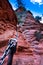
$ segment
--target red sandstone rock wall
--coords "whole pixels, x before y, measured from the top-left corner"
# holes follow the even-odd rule
[[[30,13],[28,13],[26,14],[27,17],[25,18],[25,21],[23,24],[20,28],[18,28],[18,44],[17,44],[17,51],[16,51],[16,54],[14,55],[14,57],[13,57],[13,62],[12,65],[43,65],[43,39],[40,39],[40,41],[37,41],[35,36],[34,36],[35,31],[38,31],[39,29],[41,29],[41,32],[43,34],[43,25],[36,23],[35,20],[33,17]],[[14,34],[13,33],[15,33],[14,26],[12,27],[12,24],[9,23],[9,24],[7,23],[7,29],[6,32],[5,31],[3,35],[2,34],[0,39],[5,41],[6,39],[8,39],[14,36]],[[4,65],[6,65],[7,64],[8,57],[7,56],[5,62],[4,62]],[[1,51],[3,52],[2,49],[5,50],[5,47],[4,48],[1,48]],[[3,21],[2,22],[4,25],[6,21],[3,23]],[[3,29],[1,34],[3,33]],[[1,27],[1,28],[4,28],[4,27]],[[0,53],[0,55],[3,53]],[[10,27],[8,28],[8,27]],[[6,35],[6,34],[8,34]],[[6,26],[5,26],[6,27]],[[10,34],[9,34],[10,33]],[[5,37],[4,36],[5,36]],[[4,37],[4,38],[3,38]],[[2,45],[2,44],[1,44]]]
[[[16,60],[17,62],[16,63],[18,63],[19,65],[43,65],[43,62],[42,61],[43,61],[43,38],[38,41],[36,39],[35,32],[41,30],[41,34],[43,34],[43,24],[40,24],[36,22],[33,16],[28,13],[26,14],[27,17],[25,18],[25,21],[22,26],[21,25],[18,31],[19,31],[18,48],[20,50],[18,52],[20,53],[18,55]],[[19,58],[19,59],[18,58]],[[17,59],[18,59],[18,60]],[[19,62],[20,61],[20,62]]]
[[[2,0],[4,1],[0,0],[0,47],[4,46],[5,44],[6,46],[5,41],[6,41],[12,37],[15,33],[17,26],[16,28],[17,23],[17,19],[15,13],[12,8],[12,7],[9,2],[8,0]]]

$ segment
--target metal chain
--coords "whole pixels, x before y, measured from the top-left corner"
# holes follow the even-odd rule
[[[15,47],[13,46],[17,45],[17,39],[15,38],[13,38],[9,40],[8,46],[4,52],[0,59],[0,65],[2,65],[4,63],[5,57],[9,54],[11,47]]]

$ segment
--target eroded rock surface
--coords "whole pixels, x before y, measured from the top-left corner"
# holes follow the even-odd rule
[[[8,0],[2,0],[4,1],[0,0],[0,48],[6,45],[8,40],[12,37],[13,37],[15,33],[17,26],[16,28],[17,23],[17,19],[14,11],[13,10],[11,5]]]
[[[41,34],[39,34],[43,36],[43,24],[37,23],[36,20],[34,18],[29,12],[25,12],[25,16],[22,16],[22,18],[25,17],[25,19],[21,26],[21,24],[18,26],[18,36],[19,38],[18,38],[18,50],[17,50],[17,55],[18,55],[17,57],[19,58],[18,60],[16,58],[17,62],[15,64],[17,64],[17,65],[43,65],[43,62],[42,62],[43,61],[43,37],[42,38],[40,38],[40,40],[38,40],[36,39],[36,34],[35,33],[36,33],[36,31],[38,32],[38,31],[41,31]],[[21,12],[22,14],[23,15],[23,12]],[[20,60],[19,59],[20,59]],[[20,62],[19,61],[20,61]]]
[[[41,34],[43,34],[43,25],[42,24],[36,23],[35,19],[34,19],[34,17],[28,12],[25,13],[26,15],[23,25],[18,26],[18,43],[17,43],[17,50],[16,53],[14,54],[13,61],[12,65],[43,65],[43,38],[40,39],[39,41],[37,41],[35,36],[35,32],[41,30]],[[11,35],[11,37],[15,35],[12,35],[13,34],[13,32],[15,33],[15,31],[12,29],[12,27],[10,28],[10,30],[8,29],[7,30],[9,30],[9,31],[7,31],[6,33],[8,32],[9,33],[10,32],[10,35],[8,34],[9,36],[7,36],[7,38],[9,38],[9,36]],[[6,65],[7,64],[8,57],[6,57],[6,60],[5,60],[4,65]],[[4,49],[5,50],[5,47],[1,48],[1,51],[0,51],[1,53],[0,53],[0,55],[2,55],[2,53],[3,52],[2,49]],[[10,32],[11,29],[12,31]],[[3,37],[1,36],[1,37]],[[5,38],[6,39],[6,37]],[[20,11],[19,11],[20,12]],[[23,18],[23,17],[22,18]],[[9,24],[8,25],[9,25]],[[9,27],[9,26],[8,27]],[[5,34],[5,33],[4,33]],[[4,35],[5,36],[5,35]],[[2,40],[2,39],[1,39]],[[1,52],[2,51],[2,52]]]

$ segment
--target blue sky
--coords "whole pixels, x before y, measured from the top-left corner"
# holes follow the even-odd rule
[[[32,12],[34,16],[39,15],[41,16],[43,13],[43,0],[23,0],[21,1],[25,4],[25,7],[26,9],[31,11]],[[12,6],[15,11],[17,3],[16,0],[9,0],[12,5]],[[23,2],[23,1],[24,1],[24,2]]]

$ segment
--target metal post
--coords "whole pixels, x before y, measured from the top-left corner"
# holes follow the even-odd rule
[[[12,46],[14,47],[11,47],[8,58],[8,62],[7,65],[12,65],[13,56],[16,51],[16,46]]]
[[[8,55],[8,61],[7,65],[12,65],[13,55],[15,54],[17,45],[17,41],[14,37],[14,39],[10,39],[8,46],[5,51],[1,58],[0,59],[0,65],[3,65],[4,61],[6,56]]]

